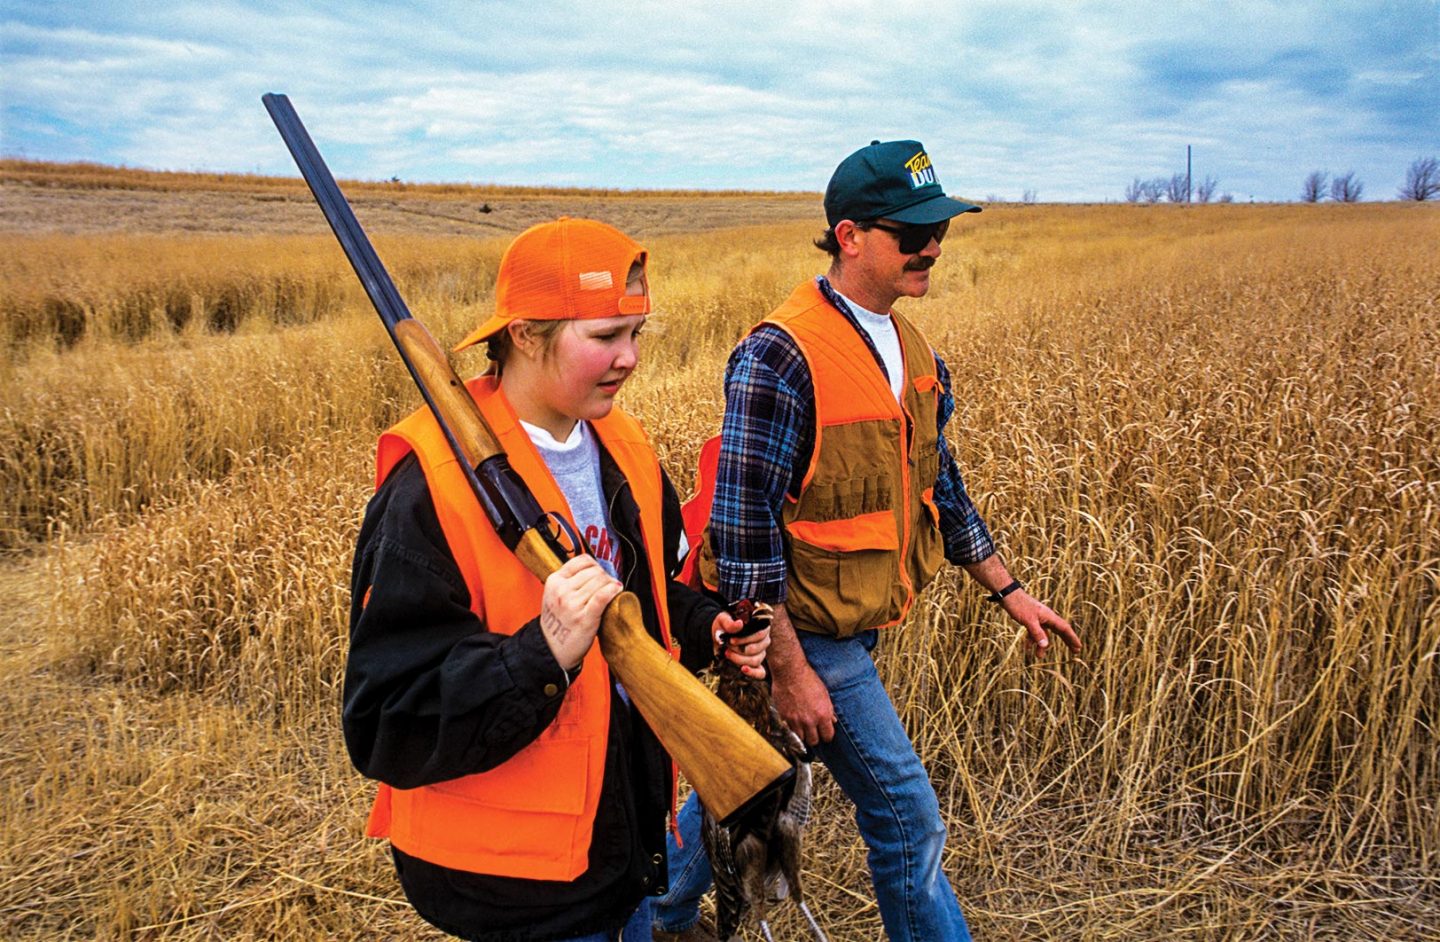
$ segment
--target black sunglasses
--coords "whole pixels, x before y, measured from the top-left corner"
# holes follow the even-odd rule
[[[897,236],[899,252],[906,254],[916,254],[926,249],[932,239],[938,243],[942,242],[947,232],[950,220],[946,219],[938,223],[922,225],[894,226],[875,221],[859,224],[860,228],[873,228],[882,230]]]

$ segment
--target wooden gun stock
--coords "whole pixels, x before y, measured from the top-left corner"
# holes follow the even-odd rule
[[[450,364],[447,353],[410,314],[286,96],[269,93],[261,98],[456,456],[482,508],[521,561],[541,582],[562,565],[561,549],[545,528],[533,498],[506,464],[503,449]],[[599,637],[602,655],[637,707],[713,815],[728,824],[794,774],[789,762],[664,650],[645,630],[637,598],[628,592],[620,594],[604,612]],[[484,464],[502,469],[482,483],[475,470]],[[515,511],[526,506],[537,511],[527,518]]]

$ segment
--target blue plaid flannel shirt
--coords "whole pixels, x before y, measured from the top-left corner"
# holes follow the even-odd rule
[[[797,496],[814,442],[813,383],[807,363],[789,335],[767,324],[750,333],[731,354],[725,377],[726,403],[711,525],[719,569],[719,590],[725,598],[783,602],[786,597],[786,566],[781,517],[786,495]],[[995,552],[992,537],[968,494],[943,434],[954,407],[949,371],[937,353],[935,360],[942,388],[936,420],[939,433],[940,468],[933,495],[939,511],[946,558],[961,566],[981,561]],[[822,276],[816,282],[829,301],[854,325],[884,371],[883,361],[845,303]]]

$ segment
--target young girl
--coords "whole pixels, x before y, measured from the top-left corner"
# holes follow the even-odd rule
[[[377,490],[366,511],[354,562],[350,650],[345,679],[343,726],[352,762],[381,783],[366,833],[389,838],[401,884],[416,910],[435,926],[468,940],[650,938],[650,896],[666,890],[665,828],[674,786],[671,760],[610,673],[594,641],[603,609],[624,588],[636,594],[655,643],[680,648],[683,663],[695,671],[709,664],[719,636],[740,626],[714,602],[675,582],[682,528],[678,499],[637,422],[614,407],[614,398],[638,362],[637,339],[650,309],[644,249],[617,230],[594,221],[565,218],[528,229],[507,248],[498,273],[495,313],[456,348],[487,342],[492,368],[467,386],[508,457],[544,509],[567,515],[588,549],[540,584],[503,544],[487,522],[428,410],[420,410],[385,433],[378,448]],[[767,632],[726,644],[726,656],[761,677]]]

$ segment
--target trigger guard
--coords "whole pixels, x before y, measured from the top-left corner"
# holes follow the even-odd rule
[[[542,521],[545,525],[541,528],[545,540],[562,560],[569,560],[585,552],[583,543],[578,533],[565,517],[555,512],[551,511],[544,514]]]

